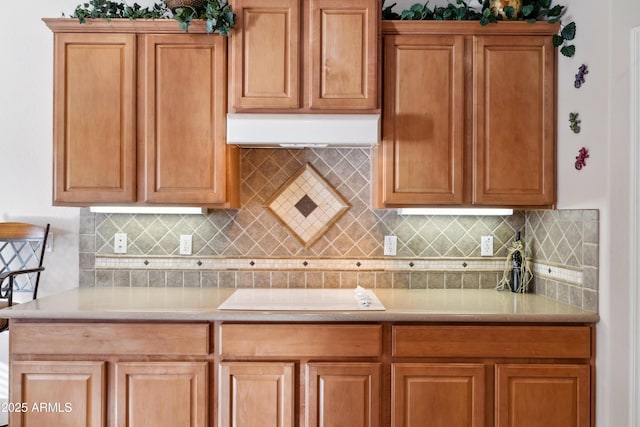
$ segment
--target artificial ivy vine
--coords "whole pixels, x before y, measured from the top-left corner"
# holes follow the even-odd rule
[[[480,10],[473,8],[464,0],[456,0],[456,4],[450,3],[446,6],[428,7],[429,1],[423,4],[417,3],[413,5],[408,9],[402,11],[398,14],[392,10],[395,5],[383,6],[382,15],[382,20],[477,20],[483,26],[503,20],[521,20],[531,23],[539,21],[545,21],[551,23],[560,22],[566,6],[558,5],[552,5],[552,0],[523,0],[522,12],[516,17],[516,10],[510,6],[503,7],[503,15],[494,13],[491,9],[488,0],[484,0]],[[576,26],[574,22],[570,22],[557,34],[553,36],[553,43],[555,47],[560,47],[560,52],[567,57],[572,57],[575,53],[575,45],[567,43],[575,38]]]
[[[156,3],[151,7],[142,7],[135,2],[132,7],[120,1],[102,0],[89,0],[88,2],[78,5],[71,17],[78,19],[80,23],[84,23],[87,19],[114,19],[119,18],[132,19],[175,19],[183,30],[188,31],[189,24],[195,19],[202,19],[206,21],[206,29],[208,33],[218,32],[222,35],[228,35],[234,24],[234,15],[226,0],[208,0],[204,2],[204,6],[196,8],[186,7],[179,7],[172,11],[164,2]]]

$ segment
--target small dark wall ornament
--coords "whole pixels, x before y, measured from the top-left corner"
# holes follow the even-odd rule
[[[586,164],[585,160],[590,157],[588,151],[589,150],[584,147],[582,147],[579,151],[578,157],[577,155],[575,165],[576,170],[581,170]]]
[[[579,113],[569,113],[570,130],[571,129],[575,134],[580,133],[581,129],[580,125],[581,121],[579,118]]]
[[[579,67],[578,72],[575,76],[575,79],[574,84],[575,88],[579,89],[585,81],[585,75],[588,74],[588,70],[587,65],[583,64]]]

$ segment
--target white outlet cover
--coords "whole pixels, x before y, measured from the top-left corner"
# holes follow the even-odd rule
[[[180,240],[179,251],[180,255],[191,255],[192,253],[192,235],[180,235]]]
[[[384,255],[391,256],[395,256],[397,253],[397,236],[385,236],[384,239]]]
[[[493,240],[493,236],[482,236],[481,239],[481,256],[493,256],[494,254]]]
[[[119,254],[126,254],[127,252],[127,234],[125,233],[115,233],[114,238],[114,253]]]

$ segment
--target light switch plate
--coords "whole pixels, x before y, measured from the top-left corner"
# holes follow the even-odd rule
[[[493,256],[494,254],[493,241],[493,236],[482,236],[481,239],[481,256]]]
[[[117,254],[126,254],[127,252],[127,234],[125,233],[115,233],[114,238],[114,253]]]

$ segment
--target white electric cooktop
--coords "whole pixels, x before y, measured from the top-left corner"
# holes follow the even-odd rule
[[[217,307],[221,310],[298,311],[302,310],[313,311],[337,311],[386,310],[373,291],[359,287],[350,289],[238,289],[226,300]]]

